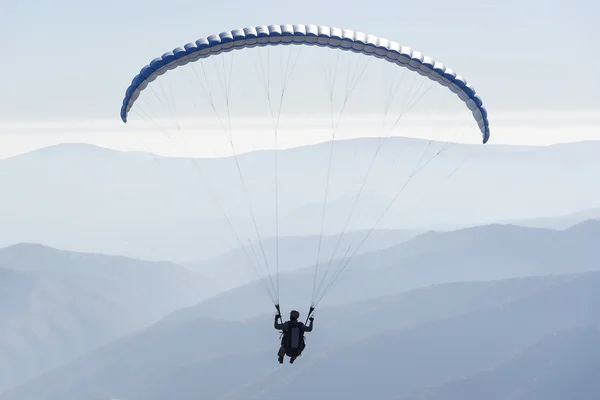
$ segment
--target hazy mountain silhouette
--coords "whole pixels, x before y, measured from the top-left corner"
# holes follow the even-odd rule
[[[289,387],[307,387],[313,399],[344,398],[397,398],[430,387],[474,375],[487,368],[496,366],[554,332],[600,322],[597,310],[600,305],[600,272],[586,274],[516,279],[501,282],[465,283],[436,286],[376,303],[356,305],[363,315],[347,313],[348,309],[334,308],[323,312],[315,323],[315,331],[309,335],[307,352],[293,366],[277,364],[275,354],[278,343],[277,332],[272,329],[272,317],[266,315],[248,322],[229,322],[203,319],[185,322],[164,321],[137,335],[124,339],[98,350],[0,397],[4,400],[69,400],[101,395],[134,400],[210,398],[214,399],[277,398],[284,395],[294,399],[306,397],[308,392]]]
[[[248,256],[255,262],[257,257],[264,264],[263,250],[266,256],[270,271],[276,274],[276,246],[279,245],[279,273],[291,272],[316,263],[320,239],[320,260],[330,260],[334,255],[334,250],[338,258],[348,253],[348,249],[355,248],[368,234],[368,238],[356,254],[362,254],[399,244],[416,236],[419,232],[410,230],[404,231],[379,230],[373,232],[369,235],[368,231],[348,232],[343,235],[323,236],[280,237],[277,244],[276,239],[271,238],[260,243],[246,244],[248,255],[239,247],[215,258],[203,261],[187,263],[186,266],[208,277],[214,282],[218,282],[220,286],[229,288],[254,281],[261,276],[252,266]],[[263,267],[261,274],[268,274],[267,268]]]
[[[440,385],[426,388],[413,395],[401,397],[397,400],[451,400],[455,399],[472,400],[486,399],[493,400],[556,400],[569,399],[596,400],[600,391],[600,383],[597,372],[600,367],[600,332],[597,327],[579,327],[551,334],[508,359],[470,376]]]
[[[505,222],[521,226],[542,228],[551,229],[566,229],[572,226],[588,220],[600,220],[600,207],[568,214],[550,217],[532,219],[518,220],[510,220]]]
[[[559,274],[599,270],[600,249],[597,244],[597,239],[600,235],[600,221],[588,221],[563,231],[505,225],[482,226],[447,232],[428,232],[396,246],[356,256],[347,267],[346,272],[334,285],[323,301],[323,305],[342,305],[435,284],[464,281],[479,281],[536,275]],[[198,305],[178,312],[172,317],[191,318],[208,317],[229,319],[246,318],[258,315],[267,307],[273,307],[263,287],[258,281],[222,293]],[[310,303],[316,267],[312,266],[294,272],[280,275],[280,302],[283,307],[308,307]],[[325,263],[319,267],[317,278],[318,285],[325,275],[325,286],[339,263],[338,259],[329,266]],[[246,270],[253,274],[252,268],[248,265]]]
[[[347,231],[352,231],[369,229],[375,225],[377,219],[391,201],[390,196],[364,192],[348,192],[347,194],[343,194],[338,198],[329,198],[325,206],[322,199],[318,202],[308,203],[279,216],[280,235],[298,236],[319,234],[322,227],[324,235],[333,235],[343,231],[345,226]],[[263,216],[261,220],[265,227],[274,227],[276,222],[275,213],[270,213]],[[408,220],[405,220],[406,225],[410,225]]]
[[[202,182],[205,177],[244,243],[258,240],[234,158],[190,160],[183,158],[153,157],[149,154],[118,152],[82,144],[61,144],[0,161],[0,185],[3,189],[3,206],[0,210],[0,244],[8,245],[17,242],[39,242],[65,249],[127,255],[148,259],[189,260],[206,259],[233,248],[237,243]],[[532,218],[573,212],[597,206],[600,189],[588,183],[600,175],[596,158],[600,143],[586,142],[542,147],[456,145],[438,157],[413,179],[378,227],[384,229],[418,229],[486,223],[496,220]],[[320,233],[321,219],[315,213],[324,200],[329,150],[329,143],[280,151],[279,162],[279,212],[282,217],[281,232],[288,236],[297,236],[296,230],[311,234]],[[390,138],[378,156],[356,212],[350,224],[350,230],[370,229],[393,196],[414,170],[426,150],[426,160],[444,144],[405,138]],[[341,230],[340,210],[350,210],[379,142],[375,139],[357,139],[337,142],[333,154],[328,213],[333,219],[324,218],[324,232],[331,235]],[[273,151],[260,151],[241,155],[237,157],[262,239],[274,236],[273,217],[275,213]],[[468,162],[452,173],[463,161]]]
[[[0,313],[2,319],[0,341],[0,391],[81,355],[120,336],[151,324],[173,310],[190,305],[213,294],[215,290],[207,279],[176,264],[140,261],[120,257],[68,252],[33,244],[23,244],[0,249]]]

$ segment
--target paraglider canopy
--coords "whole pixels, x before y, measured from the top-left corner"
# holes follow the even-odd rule
[[[368,56],[378,57],[420,74],[447,87],[461,98],[472,112],[483,136],[483,144],[488,141],[490,133],[486,110],[481,99],[465,79],[443,64],[407,47],[387,39],[346,29],[332,28],[325,26],[295,24],[297,25],[276,25],[249,27],[211,35],[168,52],[150,62],[133,79],[126,92],[121,111],[121,119],[126,123],[128,113],[139,96],[140,92],[146,88],[148,84],[167,71],[186,64],[233,50],[262,46],[271,46],[291,44],[324,46],[334,49],[349,50]]]

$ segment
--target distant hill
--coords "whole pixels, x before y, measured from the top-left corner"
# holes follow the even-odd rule
[[[469,400],[487,399],[492,400],[558,400],[569,399],[596,400],[600,391],[600,383],[597,372],[600,367],[600,332],[597,327],[578,327],[554,333],[527,347],[509,359],[493,365],[478,373],[447,383],[422,389],[416,394],[398,398],[398,400],[452,400],[456,399]]]
[[[551,217],[531,219],[507,221],[505,222],[521,226],[542,228],[551,229],[565,229],[585,221],[588,220],[600,220],[600,207],[569,214]]]
[[[390,203],[391,198],[388,194],[352,192],[352,186],[347,192],[336,198],[330,198],[325,206],[325,213],[323,223],[323,229],[324,235],[332,236],[342,231],[345,226],[347,233],[369,229],[374,226],[378,217]],[[320,231],[324,205],[322,198],[320,201],[303,204],[297,208],[279,215],[280,234],[290,236],[318,235]],[[273,212],[263,215],[261,220],[265,227],[274,227],[276,222],[275,215]],[[404,223],[396,226],[409,226],[414,225],[414,221],[409,221],[408,216],[404,216]],[[387,220],[393,219],[393,215],[390,215]],[[400,230],[397,228],[391,228],[390,230]],[[252,221],[247,220],[247,224]],[[314,190],[318,188],[310,188]]]
[[[505,225],[487,225],[447,232],[428,232],[398,245],[356,256],[348,266],[345,273],[334,285],[321,305],[343,305],[436,284],[466,281],[480,281],[537,275],[562,274],[600,270],[600,248],[597,241],[600,236],[600,221],[587,221],[563,231]],[[233,319],[256,316],[270,306],[269,299],[257,281],[249,284],[224,292],[196,306],[178,312],[170,317],[190,318],[207,317]],[[313,266],[282,275],[280,279],[281,303],[284,307],[308,307],[311,299],[315,268]],[[339,260],[330,265],[320,265],[317,282],[329,271],[325,279],[326,284],[338,264]]]
[[[183,400],[202,398],[219,399],[275,398],[287,396],[294,400],[309,396],[317,400],[335,398],[396,398],[477,374],[489,368],[496,369],[516,354],[531,354],[530,347],[552,333],[600,323],[600,273],[441,285],[351,307],[324,309],[315,322],[315,331],[307,335],[308,345],[306,353],[293,366],[276,364],[278,337],[272,326],[272,317],[267,315],[242,323],[201,319],[184,322],[163,321],[138,334],[115,342],[34,380],[15,390],[0,396],[0,400],[72,400],[94,396],[108,396],[133,400],[152,400],[175,398]],[[567,356],[568,347],[530,365],[541,375],[547,369],[543,361],[549,359],[573,361],[557,368],[576,370],[583,368],[585,359]],[[290,387],[306,387],[308,391],[300,390],[290,391]]]
[[[187,266],[216,282],[222,287],[231,288],[254,281],[260,276],[255,270],[242,249],[238,248],[222,255],[208,260],[186,263]],[[292,272],[304,267],[314,265],[317,261],[317,251],[319,247],[319,236],[303,236],[299,237],[279,237],[279,269],[280,273]],[[322,236],[320,247],[320,262],[331,260],[334,255],[338,258],[348,254],[370,233],[366,231],[348,232],[343,235]],[[370,234],[369,238],[356,254],[362,254],[399,244],[416,236],[420,232],[408,230],[404,231],[376,230]],[[249,254],[257,254],[259,259],[263,262],[262,249],[265,252],[271,273],[276,274],[276,241],[273,237],[263,241],[262,246],[258,243],[247,244],[247,249],[253,249]],[[265,266],[261,272],[267,276],[267,270]]]
[[[84,354],[119,337],[151,324],[176,309],[193,304],[213,294],[215,289],[207,279],[178,265],[164,262],[147,262],[120,257],[62,251],[35,244],[22,244],[0,249],[0,316],[2,320],[0,328],[0,391]]]
[[[36,242],[70,250],[126,255],[142,259],[185,261],[211,258],[236,247],[237,243],[202,182],[205,177],[244,243],[258,240],[233,158],[191,160],[182,158],[153,157],[149,154],[119,152],[82,144],[61,144],[0,161],[0,185],[3,189],[0,211],[0,246],[22,242]],[[597,159],[600,142],[587,142],[543,147],[455,145],[415,177],[378,227],[382,229],[436,229],[569,213],[598,206],[599,187],[588,183],[600,177]],[[325,143],[281,151],[279,159],[279,206],[282,234],[286,236],[311,235],[320,233],[320,205],[324,200],[329,145]],[[444,144],[404,138],[390,138],[378,158],[349,227],[351,231],[370,229],[396,191],[414,169],[426,148],[433,152]],[[330,236],[341,230],[344,215],[350,210],[378,143],[377,138],[339,141],[334,148],[328,212],[323,231]],[[273,218],[275,213],[273,151],[259,151],[238,156],[261,238],[275,237]],[[465,164],[445,180],[448,175],[465,160]]]
[[[242,399],[256,395],[260,398],[278,398],[285,395],[295,400],[303,398],[305,393],[294,391],[290,393],[289,388],[304,385],[311,388],[311,394],[315,399],[342,398],[395,398],[438,383],[456,380],[475,373],[505,360],[508,355],[518,352],[552,333],[571,328],[600,323],[600,317],[595,309],[600,306],[599,277],[597,273],[569,282],[564,282],[499,305],[481,309],[453,317],[428,322],[402,330],[386,329],[385,320],[379,320],[381,333],[356,342],[338,347],[327,346],[316,351],[314,355],[302,360],[302,366],[295,370],[283,369],[273,374],[267,373],[252,385],[233,392],[232,396],[223,398]],[[572,364],[571,368],[581,369],[586,368],[585,364]],[[394,309],[390,307],[387,316],[397,317]],[[545,364],[538,364],[538,373],[543,374]],[[431,301],[443,302],[444,298],[431,297]],[[164,387],[171,384],[163,381]]]

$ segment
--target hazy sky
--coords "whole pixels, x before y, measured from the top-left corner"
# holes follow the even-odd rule
[[[473,0],[416,2],[383,0],[375,3],[350,0],[257,3],[232,0],[225,3],[184,0],[105,0],[99,3],[76,0],[3,0],[0,15],[0,41],[4,62],[0,64],[0,75],[5,79],[0,94],[0,158],[59,141],[86,141],[117,148],[139,148],[140,139],[123,136],[131,131],[120,125],[119,112],[124,92],[134,75],[153,58],[173,48],[213,33],[249,26],[276,23],[309,23],[348,28],[389,38],[440,60],[465,77],[477,89],[488,109],[492,126],[492,143],[544,144],[576,140],[600,139],[600,81],[597,74],[600,64],[597,39],[600,32],[594,16],[600,15],[600,3],[587,0],[565,1],[519,0],[487,1]]]

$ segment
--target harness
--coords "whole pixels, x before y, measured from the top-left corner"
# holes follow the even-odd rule
[[[281,344],[286,349],[286,353],[294,355],[298,355],[302,352],[305,347],[305,341],[304,334],[298,321],[288,321],[288,328],[287,333],[284,329],[282,332],[282,336],[283,338]]]

